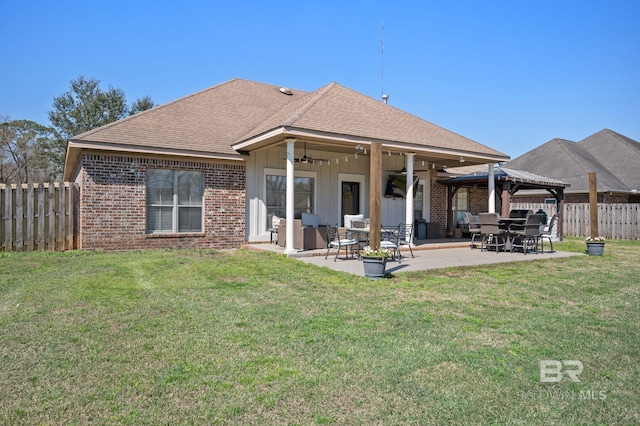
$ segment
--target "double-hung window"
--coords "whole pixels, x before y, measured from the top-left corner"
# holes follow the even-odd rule
[[[204,185],[202,172],[194,171],[155,169],[148,169],[147,174],[146,199],[147,205],[147,224],[146,228],[148,233],[169,233],[192,232],[202,232],[203,202]]]
[[[282,218],[286,215],[286,176],[283,174],[277,174],[270,172],[265,175],[266,189],[267,224],[271,224],[273,214]],[[312,175],[306,176],[299,175],[294,177],[294,218],[299,219],[302,213],[313,213],[315,209],[314,205],[315,195],[315,179]]]

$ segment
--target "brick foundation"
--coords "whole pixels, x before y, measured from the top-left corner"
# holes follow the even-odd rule
[[[246,168],[244,164],[198,162],[105,154],[84,154],[76,181],[80,184],[79,248],[91,250],[118,250],[190,247],[223,249],[240,247],[245,241],[246,217],[245,208]],[[146,234],[146,172],[148,168],[203,171],[204,177],[204,228],[202,233],[162,235]]]

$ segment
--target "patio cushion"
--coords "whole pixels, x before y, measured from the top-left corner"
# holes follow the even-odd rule
[[[347,228],[352,228],[352,222],[355,221],[360,221],[364,220],[364,216],[363,214],[359,214],[353,215],[347,214],[345,215],[344,216],[344,227]]]
[[[315,228],[318,228],[320,223],[319,222],[319,216],[316,214],[302,213],[301,218],[302,226],[307,226]]]

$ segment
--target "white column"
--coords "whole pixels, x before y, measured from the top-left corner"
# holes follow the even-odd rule
[[[413,180],[414,170],[414,159],[415,153],[407,153],[406,156],[406,171],[407,173],[406,188],[405,223],[408,225],[412,224],[414,220],[414,198],[413,194],[414,190],[414,184]],[[413,241],[410,241],[410,244],[413,244]]]
[[[292,138],[286,138],[287,146],[286,177],[286,224],[286,241],[284,254],[289,254],[294,253],[297,251],[294,247],[294,202],[295,204],[294,191],[295,187],[294,180],[294,145],[296,140]]]
[[[494,164],[488,164],[488,213],[495,213],[495,199],[496,201],[495,187]]]

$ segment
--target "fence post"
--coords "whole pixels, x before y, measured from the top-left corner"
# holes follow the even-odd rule
[[[44,251],[46,243],[45,230],[45,188],[44,184],[38,184],[37,195],[38,199],[37,204],[37,247],[38,251]]]
[[[49,224],[48,233],[48,244],[47,248],[51,251],[55,251],[56,247],[55,230],[55,185],[49,183],[48,188],[48,199],[49,203],[48,208],[48,226]]]
[[[4,214],[5,228],[5,239],[4,244],[5,248],[5,252],[12,252],[12,217],[13,213],[12,202],[12,187],[10,183],[5,186],[5,191],[4,195],[5,201],[5,210]]]
[[[34,251],[34,195],[34,184],[27,184],[27,198],[26,203],[27,207],[26,218],[26,251]]]
[[[57,211],[58,217],[58,226],[57,239],[59,243],[56,246],[56,250],[66,251],[65,225],[65,186],[62,181],[58,186],[58,207]]]
[[[23,219],[24,215],[23,210],[23,190],[22,185],[18,184],[16,185],[15,202],[15,250],[19,252],[23,251]]]
[[[590,217],[590,234],[591,238],[595,238],[599,235],[598,220],[598,212],[597,193],[596,172],[588,172],[589,186],[589,195]]]

